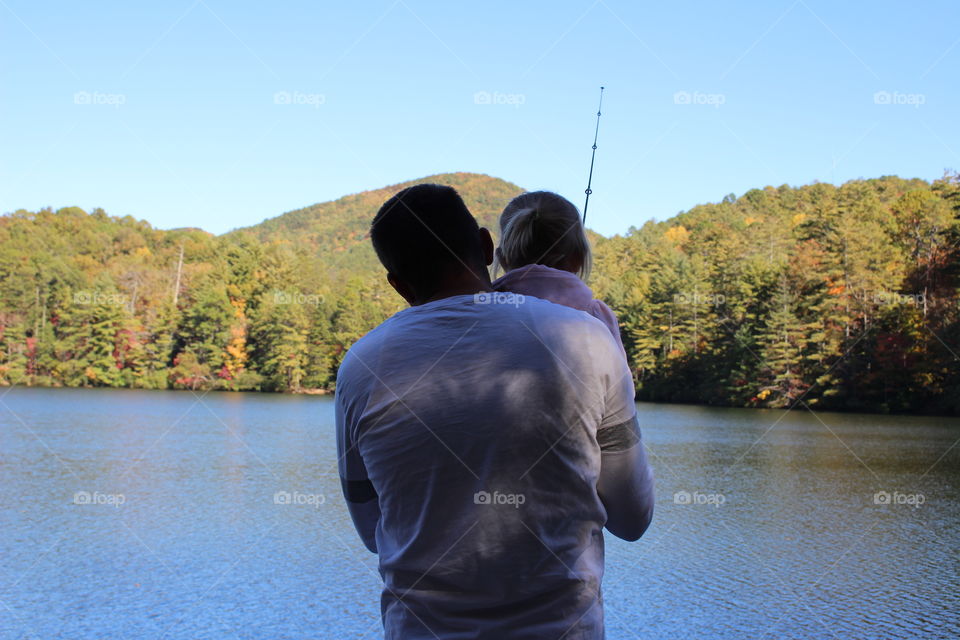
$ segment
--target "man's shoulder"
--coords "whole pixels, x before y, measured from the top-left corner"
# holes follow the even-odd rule
[[[362,336],[349,347],[340,365],[337,375],[338,381],[349,376],[363,375],[369,372],[373,362],[376,358],[376,353],[382,345],[390,327],[396,320],[399,313],[392,316]]]
[[[505,337],[503,332],[512,326],[525,329],[521,334],[536,336],[537,340],[546,344],[575,335],[580,342],[585,339],[603,342],[611,340],[608,328],[597,318],[586,312],[529,295],[493,293],[491,298],[461,301],[453,305],[444,305],[429,309],[409,308],[395,314],[356,341],[349,349],[340,367],[340,375],[368,376],[379,360],[378,355],[387,344],[408,339],[408,331],[414,324],[422,328],[434,316],[446,316],[454,309],[472,306],[474,311],[459,318],[471,333],[489,333],[492,339]],[[417,331],[417,339],[435,341],[437,336],[434,329]],[[458,336],[466,332],[449,324],[449,318],[443,318],[444,326]]]

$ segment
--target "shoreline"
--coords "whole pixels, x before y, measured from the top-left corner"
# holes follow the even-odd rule
[[[131,387],[85,386],[47,385],[9,384],[0,382],[0,389],[22,388],[27,389],[51,389],[127,391],[170,392],[204,392],[257,394],[285,396],[333,396],[336,391],[322,388],[306,388],[295,391],[280,391],[213,389],[154,389]],[[854,414],[888,416],[926,417],[960,419],[960,415],[953,413],[921,412],[902,412],[884,411],[879,409],[834,407],[818,408],[810,409],[822,413]],[[727,405],[691,402],[675,402],[663,400],[652,400],[635,397],[635,402],[643,404],[671,406],[683,406],[713,409],[731,409],[757,411],[789,412],[798,407],[768,407]]]

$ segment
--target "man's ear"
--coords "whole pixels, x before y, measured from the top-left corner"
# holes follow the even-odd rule
[[[387,280],[392,287],[409,305],[413,306],[416,298],[412,289],[407,284],[400,280],[393,273],[387,273]]]
[[[481,227],[479,230],[479,234],[484,257],[485,263],[488,266],[493,263],[494,253],[494,244],[490,233],[488,229]]]

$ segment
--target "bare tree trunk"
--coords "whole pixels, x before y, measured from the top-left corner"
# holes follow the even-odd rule
[[[134,315],[139,283],[139,279],[135,280],[133,290],[131,297],[129,309],[131,315]]]
[[[177,270],[176,281],[173,293],[173,303],[174,307],[176,307],[178,300],[180,285],[184,250],[181,244],[180,250]]]
[[[34,322],[34,336],[37,337],[39,336],[40,324],[40,318],[35,315]],[[35,305],[39,311],[40,305],[40,290],[39,286],[35,286]]]

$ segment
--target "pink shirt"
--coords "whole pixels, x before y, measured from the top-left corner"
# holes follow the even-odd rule
[[[613,336],[625,358],[626,354],[621,340],[617,318],[611,309],[603,302],[594,298],[592,291],[578,276],[572,273],[537,264],[531,264],[512,270],[493,282],[493,288],[498,291],[506,291],[535,297],[583,311],[602,321]]]

